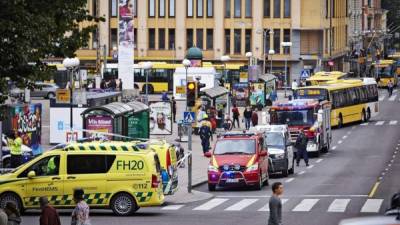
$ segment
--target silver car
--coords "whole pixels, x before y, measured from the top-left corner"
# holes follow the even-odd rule
[[[41,97],[51,99],[49,98],[54,98],[56,95],[56,91],[59,87],[56,84],[50,83],[35,82],[35,87],[33,91],[31,91],[30,96],[33,97]]]

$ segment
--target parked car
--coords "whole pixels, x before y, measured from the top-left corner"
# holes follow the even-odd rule
[[[54,98],[56,95],[56,91],[59,87],[55,84],[54,83],[50,83],[36,82],[35,85],[35,87],[33,91],[31,91],[30,96],[33,97],[39,97],[48,98],[46,99]]]

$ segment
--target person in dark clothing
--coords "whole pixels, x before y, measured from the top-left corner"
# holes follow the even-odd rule
[[[176,123],[176,101],[174,97],[172,97],[172,108],[173,118],[173,122]]]
[[[119,91],[122,91],[123,83],[121,79],[119,79],[119,82],[118,87]]]
[[[236,105],[237,104],[234,104],[232,109],[233,119],[233,128],[235,128],[235,121],[237,121],[237,125],[239,129],[240,128],[239,117],[240,115],[239,110]]]
[[[40,225],[61,225],[59,215],[56,209],[49,205],[49,203],[47,197],[40,197],[39,200],[40,206],[42,211],[41,212],[40,221]]]
[[[387,85],[388,87],[389,97],[391,97],[393,92],[393,88],[394,86],[392,81],[390,79]]]
[[[300,162],[300,160],[302,156],[306,164],[306,166],[309,166],[308,161],[307,144],[308,140],[303,130],[300,130],[299,136],[297,137],[296,141],[295,146],[297,150],[296,157],[296,162],[298,167]]]
[[[210,145],[210,137],[212,136],[212,132],[207,122],[203,121],[202,124],[202,125],[199,130],[199,133],[204,154],[209,151]]]
[[[162,95],[162,99],[161,97],[162,101],[169,101],[170,99],[169,100],[167,92],[163,92]]]
[[[258,116],[257,109],[256,109],[252,112],[252,116],[251,118],[252,124],[253,126],[257,126],[258,124]]]
[[[115,79],[111,79],[109,86],[110,89],[114,91],[115,91],[117,87],[116,80]]]
[[[250,127],[251,120],[253,112],[252,111],[250,107],[249,106],[247,107],[246,108],[243,114],[245,121],[245,127],[247,131]]]
[[[106,89],[107,88],[106,83],[106,82],[103,78],[100,84],[100,88],[102,89]]]
[[[269,215],[268,225],[282,225],[282,204],[280,196],[283,194],[283,186],[281,182],[275,182],[272,186],[272,190],[273,194],[270,199],[269,201],[270,217]]]

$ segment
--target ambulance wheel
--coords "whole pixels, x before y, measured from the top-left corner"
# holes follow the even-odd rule
[[[215,191],[216,189],[216,185],[214,184],[208,184],[208,190],[211,191]]]
[[[255,187],[256,190],[261,190],[263,186],[262,175],[261,171],[260,170],[259,179],[259,180]]]
[[[116,215],[121,216],[127,216],[132,214],[138,210],[139,208],[137,205],[135,200],[130,194],[126,193],[117,193],[111,200],[110,207]]]
[[[288,169],[289,165],[288,161],[287,159],[286,166],[287,164],[286,170],[285,168],[282,172],[283,177],[288,177],[289,173],[289,167]]]
[[[19,212],[23,213],[24,209],[23,210],[22,202],[20,198],[17,194],[10,192],[6,192],[0,196],[0,207],[4,209],[7,203],[10,202],[14,203],[16,207],[19,211]]]

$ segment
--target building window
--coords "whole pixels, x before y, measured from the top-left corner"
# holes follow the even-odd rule
[[[98,45],[97,34],[97,29],[93,31],[92,34],[92,49],[97,49]]]
[[[236,54],[240,54],[241,52],[241,30],[239,29],[234,29],[234,53]]]
[[[291,38],[291,33],[290,29],[284,29],[283,32],[284,32],[283,35],[283,41],[286,42],[290,42]],[[290,54],[290,47],[284,47],[286,48],[285,53],[286,54]]]
[[[175,48],[175,29],[170,29],[168,30],[169,34],[169,43],[168,47],[170,50],[174,50]]]
[[[192,46],[193,48],[193,30],[191,29],[187,29],[186,32],[187,45],[187,49],[191,48]]]
[[[329,41],[328,43],[329,38],[328,40],[329,31],[327,28],[325,31],[325,53],[328,53],[329,45]]]
[[[284,0],[284,18],[290,18],[291,16],[291,0]]]
[[[203,17],[203,0],[197,0],[197,17]]]
[[[230,18],[231,16],[231,0],[225,0],[225,18]]]
[[[270,2],[271,4],[270,0],[264,0],[264,17],[266,18],[270,18]]]
[[[165,0],[159,0],[159,4],[158,6],[159,8],[158,7],[159,13],[159,17],[165,17]]]
[[[96,17],[97,15],[97,0],[92,0],[92,15]]]
[[[246,1],[245,4],[246,2],[245,7],[245,17],[249,18],[252,17],[252,0],[244,0]]]
[[[193,17],[193,0],[187,0],[187,17]]]
[[[245,52],[251,52],[251,36],[252,30],[250,29],[246,29],[245,32]]]
[[[117,47],[118,45],[118,29],[114,28],[112,28],[110,34],[111,35],[110,40],[110,48]]]
[[[231,40],[230,35],[230,29],[225,29],[225,54],[230,54],[230,38]]]
[[[148,0],[149,11],[148,14],[149,12],[149,17],[155,17],[155,0]]]
[[[213,0],[207,0],[207,17],[213,17]]]
[[[274,18],[280,18],[281,16],[281,0],[274,0]]]
[[[175,0],[169,0],[169,17],[175,17]]]
[[[281,43],[280,38],[280,29],[274,29],[274,50],[276,54],[280,54],[280,47]]]
[[[165,29],[158,29],[158,47],[160,50],[164,50],[165,48]]]
[[[234,0],[234,17],[239,18],[241,17],[241,0]]]
[[[206,49],[209,50],[213,49],[213,29],[207,29],[206,32],[206,37],[207,35],[206,39],[207,43]]]
[[[110,0],[110,11],[111,17],[117,17],[118,15],[118,11],[117,11],[118,9],[117,4],[117,0]]]
[[[270,30],[264,30],[264,31],[266,34],[264,42],[265,40],[265,46],[264,53],[265,51],[266,55],[271,48],[270,47],[270,38],[271,40]]]
[[[203,49],[203,29],[197,29],[196,32],[196,47],[200,48],[198,49]]]
[[[148,37],[149,39],[149,49],[155,49],[155,29],[151,28],[152,29],[149,29]]]

